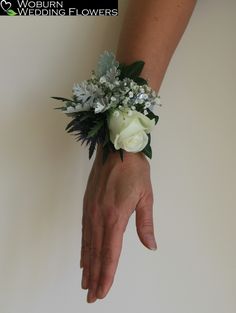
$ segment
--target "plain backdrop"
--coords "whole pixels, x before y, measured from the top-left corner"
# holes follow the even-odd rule
[[[157,251],[148,250],[139,241],[136,232],[134,214],[131,218],[125,235],[122,253],[113,286],[106,298],[93,304],[86,304],[86,291],[81,289],[81,271],[79,267],[81,234],[82,197],[92,161],[88,161],[88,151],[78,143],[64,129],[69,119],[60,112],[52,109],[60,104],[52,100],[51,96],[70,96],[73,84],[89,77],[100,53],[106,49],[115,51],[127,1],[119,0],[120,13],[118,17],[0,17],[1,46],[0,53],[0,265],[0,313],[40,313],[113,312],[210,313],[236,313],[236,249],[235,244],[236,224],[236,172],[235,168],[236,152],[235,134],[236,130],[235,82],[236,78],[236,42],[235,38],[236,20],[236,0],[211,0],[199,1],[186,31],[171,61],[160,91],[163,107],[159,109],[160,121],[153,133],[152,141],[154,156],[151,162],[153,187],[155,195],[154,219],[156,236],[159,247]]]

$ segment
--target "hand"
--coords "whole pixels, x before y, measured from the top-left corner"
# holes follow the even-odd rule
[[[88,289],[87,302],[91,303],[106,296],[113,282],[122,246],[123,236],[125,230],[130,216],[136,209],[136,226],[138,235],[143,245],[152,250],[157,249],[154,235],[153,220],[153,196],[150,178],[150,166],[145,156],[141,153],[131,153],[125,152],[124,157],[124,161],[122,162],[118,153],[111,153],[105,163],[106,164],[102,164],[102,151],[99,146],[94,163],[89,176],[83,202],[82,235],[82,239],[81,258],[80,265],[83,269],[82,284],[82,289]]]

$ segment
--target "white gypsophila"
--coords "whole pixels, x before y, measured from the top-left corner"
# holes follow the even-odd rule
[[[152,109],[154,105],[155,105],[159,103],[159,99],[157,93],[150,88],[149,86],[145,85],[140,86],[130,78],[126,78],[121,81],[121,82],[119,90],[118,89],[120,102],[125,107],[136,108],[136,106],[143,106],[143,109],[148,109],[146,108]]]
[[[148,108],[149,110],[153,110],[154,105],[160,105],[160,99],[156,92],[147,85],[140,86],[136,82],[129,78],[119,79],[120,72],[118,68],[119,64],[116,60],[114,54],[106,51],[100,56],[96,71],[93,71],[90,79],[74,85],[73,89],[74,101],[65,105],[64,113],[74,113],[92,110],[96,113],[102,113],[111,108],[115,108],[119,106],[126,108],[129,108],[133,111],[137,109],[146,114]]]

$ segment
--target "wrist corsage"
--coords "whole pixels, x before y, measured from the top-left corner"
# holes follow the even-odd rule
[[[63,112],[72,119],[65,129],[68,133],[72,133],[76,135],[76,139],[89,146],[89,159],[91,158],[97,145],[101,145],[103,149],[103,161],[105,161],[110,152],[119,151],[122,161],[124,156],[124,151],[136,153],[142,151],[147,157],[152,158],[151,139],[151,132],[153,128],[158,121],[159,117],[153,112],[155,105],[160,105],[160,98],[156,91],[149,87],[147,81],[139,76],[144,66],[144,61],[137,61],[129,65],[119,63],[116,59],[113,53],[105,51],[100,57],[96,70],[92,72],[91,78],[78,84],[74,85],[72,99],[68,99],[59,97],[51,97],[54,99],[63,101],[63,106],[55,108]]]

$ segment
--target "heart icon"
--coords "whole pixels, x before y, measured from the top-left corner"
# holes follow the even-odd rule
[[[7,0],[2,0],[0,4],[3,10],[6,12],[11,8],[12,4],[11,3],[6,1]]]

